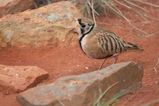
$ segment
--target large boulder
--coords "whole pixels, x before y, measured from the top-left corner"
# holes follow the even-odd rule
[[[6,47],[8,45],[19,47],[31,46],[36,47],[49,45],[50,46],[55,46],[60,42],[65,42],[65,41],[70,44],[71,40],[77,37],[77,35],[72,31],[76,26],[77,28],[77,22],[76,24],[75,19],[81,17],[81,15],[76,7],[71,2],[67,1],[64,1],[55,3],[33,10],[29,10],[18,14],[10,15],[5,16],[0,19],[0,44],[2,47]]]
[[[143,68],[133,62],[124,62],[126,63],[121,63],[113,65],[110,66],[101,70],[89,73],[87,73],[80,75],[69,76],[58,79],[58,80],[51,84],[40,86],[35,87],[21,93],[17,96],[17,100],[21,103],[22,106],[93,106],[93,103],[98,103],[101,99],[105,99],[105,102],[109,103],[108,102],[108,101],[125,94],[131,91],[131,90],[135,90],[137,87],[141,85],[141,83],[143,75]]]
[[[35,66],[12,66],[0,65],[0,92],[2,92],[6,94],[10,93],[19,92],[20,92],[27,89],[28,88],[36,86],[37,84],[44,80],[48,78],[48,72],[44,71],[44,70],[39,68]]]

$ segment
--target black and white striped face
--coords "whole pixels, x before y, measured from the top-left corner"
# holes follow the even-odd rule
[[[81,19],[78,19],[78,22],[80,26],[80,32],[79,30],[80,34],[79,32],[80,36],[81,36],[85,35],[89,33],[93,30],[94,26],[94,24],[87,23],[83,23]]]

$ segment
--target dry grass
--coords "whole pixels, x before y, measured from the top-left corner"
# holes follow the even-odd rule
[[[117,95],[116,95],[110,100],[106,102],[104,101],[105,102],[102,101],[103,97],[107,94],[108,91],[112,89],[112,88],[118,84],[120,83],[118,82],[116,82],[114,83],[107,88],[104,92],[103,91],[102,93],[100,89],[100,94],[96,101],[94,102],[93,106],[109,106],[114,103],[117,99],[124,95],[125,93],[122,92]]]
[[[93,105],[94,106],[102,106],[101,103],[102,98],[103,98],[110,89],[119,83],[120,82],[116,82],[109,87],[102,93],[100,95],[97,99]]]
[[[159,21],[159,19],[155,17],[150,15],[147,7],[152,7],[158,9],[159,9],[159,5],[154,4],[150,2],[148,2],[144,0],[84,0],[83,3],[83,12],[84,16],[94,19],[93,20],[96,25],[96,17],[102,14],[109,13],[113,14],[121,18],[122,18],[127,21],[130,26],[137,31],[143,33],[145,35],[149,35],[149,33],[148,33],[140,28],[139,28],[129,19],[121,8],[125,8],[125,9],[134,13],[140,17],[143,21],[148,20],[150,20]]]

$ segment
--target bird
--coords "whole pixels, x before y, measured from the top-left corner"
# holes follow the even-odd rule
[[[84,53],[86,55],[89,57],[96,59],[104,59],[103,63],[100,65],[99,69],[101,69],[103,65],[107,58],[112,57],[114,57],[114,63],[116,63],[118,59],[119,54],[127,51],[131,51],[133,50],[137,51],[141,51],[145,50],[136,44],[129,42],[124,41],[123,39],[118,36],[113,32],[108,31],[95,27],[95,24],[93,23],[83,23],[81,18],[80,18],[78,19],[77,19],[79,26],[79,28],[77,32],[79,36],[79,44],[81,49]]]

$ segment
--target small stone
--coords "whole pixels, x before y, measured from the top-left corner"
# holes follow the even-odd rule
[[[90,67],[85,67],[86,70],[90,69],[88,68]]]
[[[154,83],[158,85],[159,83],[159,81],[154,81],[156,82]]]

